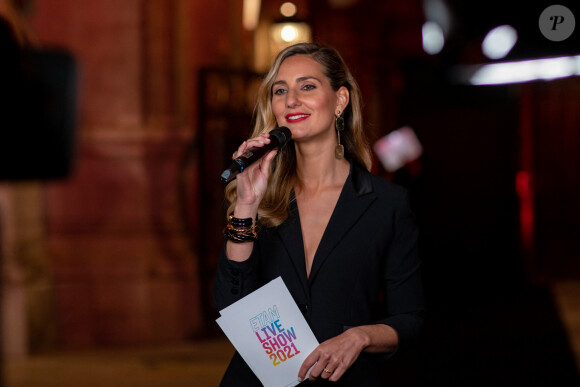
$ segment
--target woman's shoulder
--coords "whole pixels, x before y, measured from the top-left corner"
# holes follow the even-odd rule
[[[399,201],[406,202],[408,194],[407,189],[390,181],[383,177],[369,171],[359,164],[355,162],[352,169],[353,181],[358,191],[371,193],[372,192],[377,195],[377,197],[386,199],[390,201]]]

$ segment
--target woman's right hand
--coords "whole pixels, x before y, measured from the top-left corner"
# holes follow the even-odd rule
[[[253,163],[237,176],[237,198],[236,207],[234,211],[235,216],[239,218],[254,217],[257,213],[258,207],[266,191],[270,170],[271,163],[277,152],[275,149],[266,154],[259,160]],[[233,156],[235,158],[242,154],[248,149],[254,147],[261,147],[267,144],[271,141],[267,132],[261,135],[243,142]]]
[[[259,160],[253,163],[242,172],[237,175],[237,199],[234,211],[234,217],[239,218],[249,218],[256,219],[259,205],[265,194],[269,177],[270,165],[277,152],[275,149],[266,154]],[[235,243],[229,241],[226,245],[226,255],[229,260],[241,262],[247,260],[251,255],[253,248],[253,242]],[[242,154],[248,149],[254,147],[261,147],[270,142],[269,134],[263,134],[259,136],[243,142],[233,156],[235,158]]]

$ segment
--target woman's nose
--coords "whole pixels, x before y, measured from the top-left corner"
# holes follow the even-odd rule
[[[288,91],[286,100],[286,104],[288,108],[292,108],[296,107],[299,103],[299,100],[295,92],[293,91]]]

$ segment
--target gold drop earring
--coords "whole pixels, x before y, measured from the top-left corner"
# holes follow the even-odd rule
[[[335,125],[337,132],[337,144],[335,150],[335,157],[338,159],[342,159],[344,156],[344,146],[341,144],[340,139],[340,134],[344,129],[344,120],[342,116],[341,115],[341,111],[339,110],[337,111],[337,115],[335,118]]]

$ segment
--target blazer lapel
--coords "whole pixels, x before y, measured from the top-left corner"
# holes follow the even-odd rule
[[[305,294],[309,297],[309,289],[307,281],[307,277],[304,250],[304,245],[302,237],[302,232],[296,203],[294,200],[290,205],[290,212],[288,220],[281,225],[278,229],[278,234],[282,241],[294,266],[304,290]]]
[[[314,280],[319,270],[330,254],[339,242],[343,239],[344,235],[348,232],[376,198],[373,192],[371,179],[369,173],[362,167],[352,160],[350,174],[346,181],[335,208],[315,254],[311,271],[308,281],[311,284]],[[301,266],[305,268],[305,260],[303,250]]]

